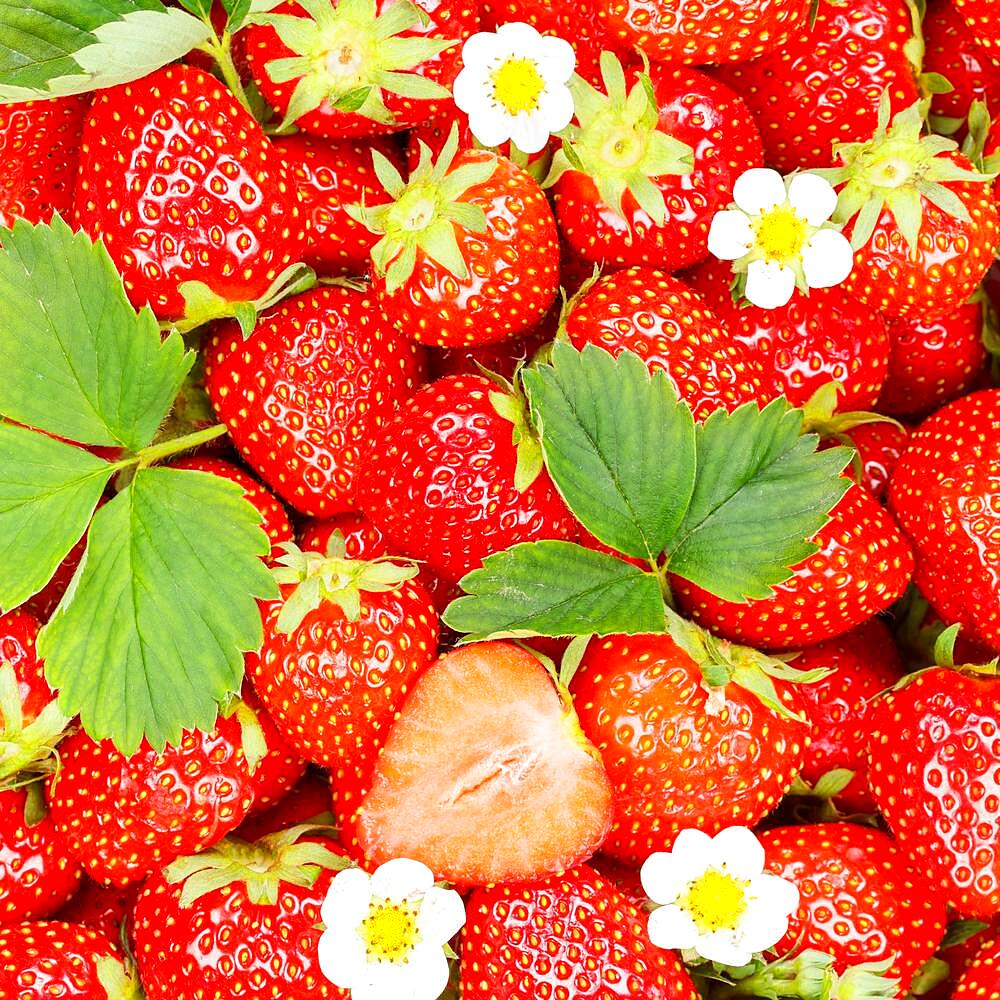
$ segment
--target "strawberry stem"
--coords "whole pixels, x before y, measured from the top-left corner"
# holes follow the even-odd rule
[[[192,449],[224,435],[227,429],[223,423],[147,447],[136,454],[115,464],[114,468],[126,468],[134,465],[140,468],[148,467],[153,463]]]

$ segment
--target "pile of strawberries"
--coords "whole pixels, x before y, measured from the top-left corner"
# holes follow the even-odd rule
[[[70,540],[26,602],[0,607],[0,999],[278,1000],[385,996],[322,959],[320,937],[343,933],[323,905],[341,873],[411,858],[464,898],[465,925],[446,947],[450,982],[430,997],[415,977],[398,1000],[673,1000],[1000,997],[1000,264],[1000,187],[1000,10],[994,1],[852,0],[254,0],[116,1],[121,15],[182,16],[201,25],[201,40],[177,60],[0,104],[0,346],[15,323],[10,274],[47,275],[27,241],[63,239],[118,272],[107,292],[193,359],[154,441],[112,448],[38,422],[38,430],[110,470]],[[135,476],[161,468],[232,481],[259,516],[271,590],[245,588],[262,621],[254,643],[217,607],[218,656],[236,665],[214,721],[185,708],[209,668],[172,645],[138,654],[146,673],[114,673],[89,644],[68,671],[97,714],[73,700],[59,636],[115,535],[103,518]],[[742,967],[651,942],[648,862],[693,829],[712,836],[734,826],[756,831],[766,870],[798,890],[784,935]],[[483,142],[484,122],[532,111],[547,63],[529,47],[491,68],[491,120],[455,81],[509,22],[574,46],[573,107],[536,150]],[[374,894],[370,921],[357,926],[372,963],[404,970],[420,912]],[[746,255],[713,253],[719,221],[746,209],[738,183],[776,169],[792,199],[747,210]],[[0,576],[27,550],[15,449],[0,483]],[[806,239],[833,230],[852,242],[847,278],[808,287]],[[694,883],[678,900],[705,934],[737,925],[745,903],[721,895],[696,903]],[[747,301],[753,266],[792,269],[787,301],[769,308]],[[155,586],[135,556],[126,593],[109,594],[97,630]],[[815,218],[794,208],[793,187],[804,176],[838,194]],[[122,356],[121,397],[141,392],[148,358]],[[0,403],[0,430],[26,443],[22,402]],[[30,285],[60,348],[62,299]],[[662,391],[661,426],[636,427],[637,398]],[[670,426],[676,441],[644,469],[643,436]],[[93,368],[106,364],[104,305],[93,305]],[[129,539],[166,530],[133,507]],[[813,533],[798,530],[796,499],[820,515]]]

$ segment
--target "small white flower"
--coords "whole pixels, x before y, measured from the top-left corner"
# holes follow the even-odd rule
[[[351,990],[352,1000],[436,1000],[448,985],[449,971],[444,945],[465,925],[466,913],[459,893],[435,886],[432,872],[424,864],[406,859],[396,859],[383,864],[371,876],[359,868],[350,868],[336,874],[320,911],[325,928],[318,945],[320,967],[326,977],[339,988]]]
[[[655,853],[648,858],[640,871],[643,888],[652,901],[660,905],[649,916],[648,930],[651,941],[660,948],[692,949],[705,959],[733,966],[747,965],[754,953],[761,952],[778,942],[787,931],[789,915],[798,907],[799,895],[796,885],[764,871],[764,849],[754,834],[746,827],[729,827],[712,838],[695,828],[681,831],[670,852]]]
[[[841,283],[850,273],[853,266],[853,253],[849,242],[829,219],[836,207],[838,195],[827,181],[813,174],[802,173],[783,178],[778,172],[763,167],[746,170],[737,180],[733,189],[734,204],[713,216],[708,239],[709,252],[720,259],[733,261],[734,272],[745,276],[743,291],[749,301],[762,308],[777,308],[788,303],[796,287],[805,292],[810,288],[825,288]]]
[[[551,134],[566,128],[574,114],[573,100],[567,85],[575,68],[575,54],[571,45],[561,38],[542,35],[531,25],[519,21],[500,25],[495,33],[483,32],[473,34],[463,45],[464,67],[455,79],[453,94],[456,106],[468,115],[470,130],[483,146],[495,147],[509,139],[525,154],[535,153],[544,148]]]

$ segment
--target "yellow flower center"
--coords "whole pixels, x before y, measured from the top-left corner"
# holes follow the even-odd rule
[[[766,259],[784,263],[799,258],[808,237],[807,223],[789,206],[783,205],[764,213],[755,225],[756,240],[758,247]]]
[[[360,925],[360,933],[365,942],[369,961],[387,961],[397,963],[405,963],[420,940],[417,924],[418,906],[407,902],[393,902],[383,899],[373,899],[370,904],[369,912]]]
[[[518,58],[508,58],[492,75],[495,100],[505,108],[509,114],[516,115],[522,112],[532,112],[537,110],[540,98],[545,86],[544,81],[538,72],[535,63],[528,59]]]
[[[709,869],[689,884],[687,894],[678,900],[678,905],[688,913],[701,933],[708,933],[723,929],[735,929],[747,906],[746,892],[750,881],[738,879],[718,869]]]

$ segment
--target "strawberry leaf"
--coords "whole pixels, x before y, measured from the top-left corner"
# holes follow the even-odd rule
[[[276,597],[277,588],[260,557],[269,550],[258,513],[235,484],[205,473],[141,467],[128,487],[98,511],[90,525],[87,552],[65,598],[37,639],[39,654],[45,658],[47,680],[59,693],[59,705],[68,715],[79,714],[84,728],[94,739],[110,738],[125,755],[136,751],[144,735],[156,749],[179,742],[183,729],[212,729],[221,700],[238,691],[243,673],[243,653],[260,645],[263,630],[255,597]]]
[[[126,298],[122,283],[102,243],[94,243],[84,234],[74,232],[57,216],[50,225],[33,226],[19,219],[11,230],[0,230],[0,353],[5,365],[5,387],[0,403],[0,415],[85,444],[125,447],[135,452],[150,442],[170,408],[193,361],[177,332],[162,339],[156,319],[147,308],[137,314]]]
[[[60,562],[85,531],[99,499],[115,467],[88,452],[31,430],[0,422],[0,567],[0,613],[16,607],[43,588]]]
[[[657,577],[609,555],[568,542],[548,540],[517,545],[488,557],[481,568],[466,575],[460,583],[466,595],[453,601],[442,618],[455,632],[466,633],[465,641],[505,637],[634,634],[665,631],[664,604]]]
[[[801,433],[803,413],[779,398],[761,410],[754,404],[745,405],[731,413],[718,409],[696,430],[698,469],[693,496],[682,526],[667,551],[670,571],[731,602],[770,597],[771,587],[791,577],[790,568],[817,551],[810,539],[827,523],[829,514],[851,483],[839,474],[852,458],[850,449],[841,448],[816,451],[818,436]]]
[[[573,514],[600,540],[626,555],[655,561],[671,541],[683,520],[695,487],[695,428],[690,408],[678,401],[676,390],[662,371],[651,377],[643,360],[628,351],[617,358],[591,344],[581,354],[565,342],[554,343],[551,364],[523,371],[522,379],[528,392],[548,471]]]

